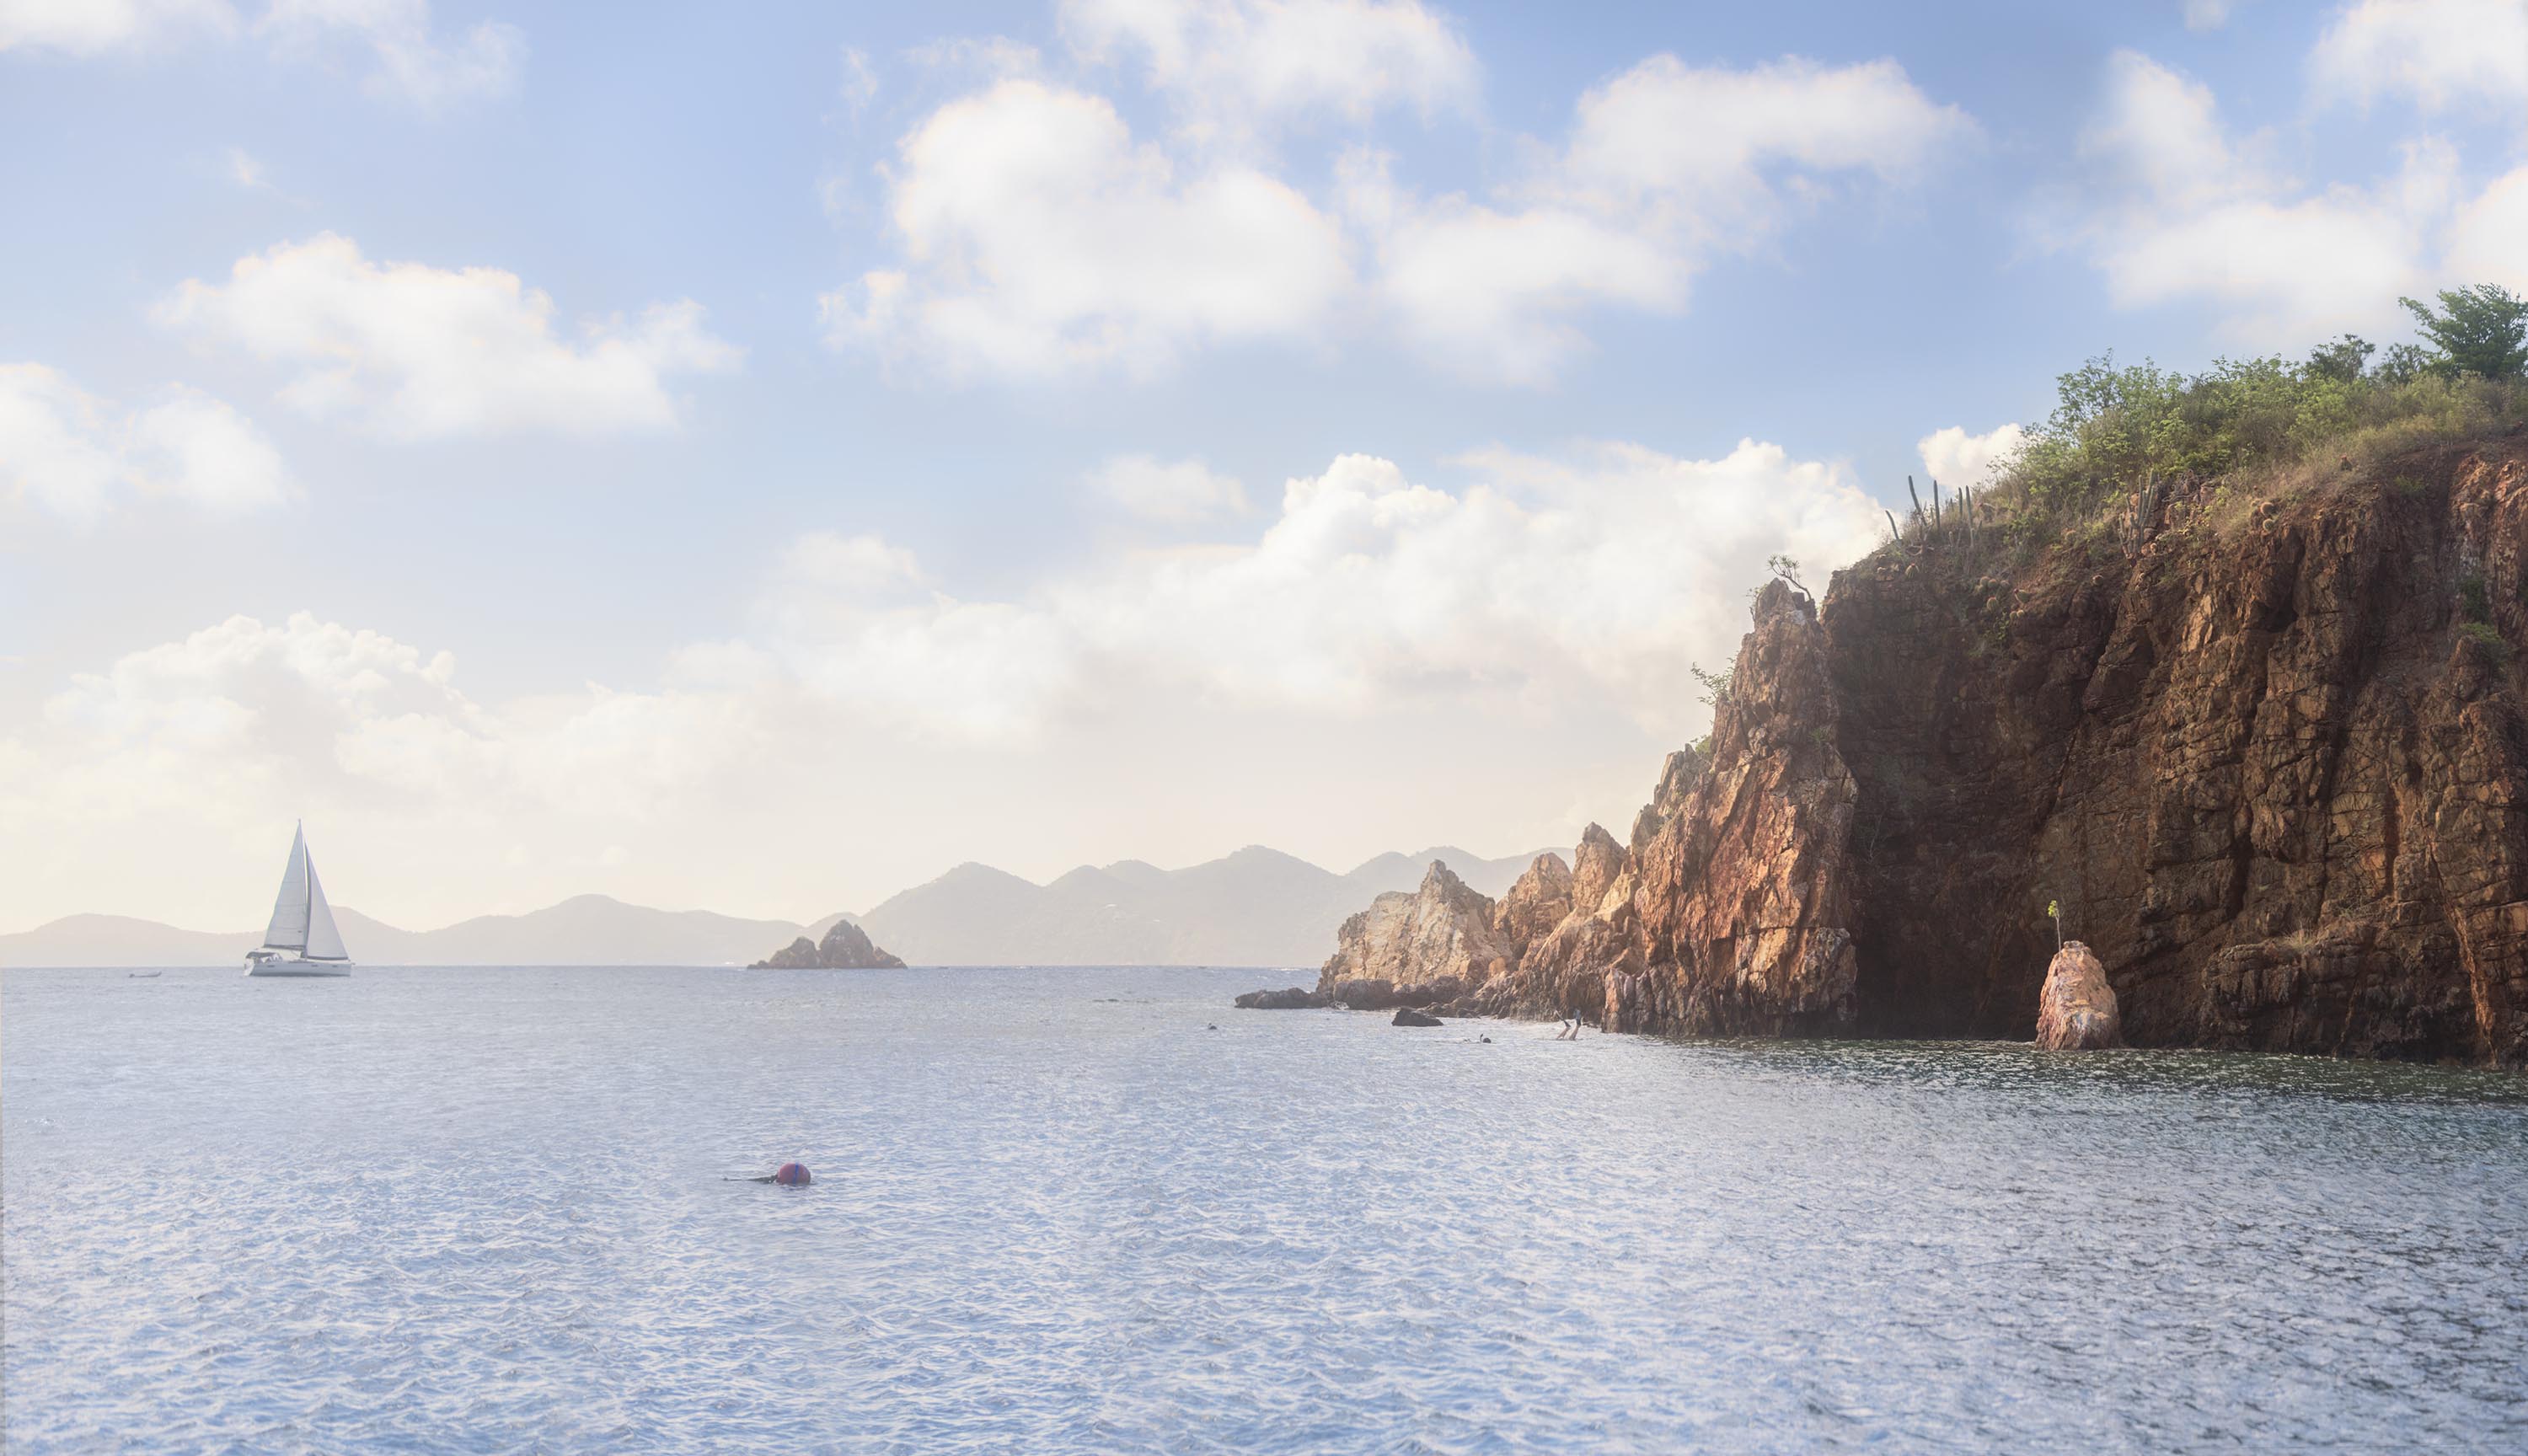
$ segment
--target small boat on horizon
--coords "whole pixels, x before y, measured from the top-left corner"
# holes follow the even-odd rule
[[[246,954],[244,965],[248,976],[347,976],[349,960],[306,846],[302,822],[297,828],[284,877],[262,946]]]

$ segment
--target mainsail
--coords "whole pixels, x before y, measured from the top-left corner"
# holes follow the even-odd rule
[[[266,949],[297,952],[310,961],[346,961],[348,957],[309,855],[301,826],[297,831],[263,944]]]
[[[312,881],[302,825],[295,835],[272,916],[263,941],[264,948],[305,952],[308,945]],[[328,931],[332,928],[329,910],[327,920]]]

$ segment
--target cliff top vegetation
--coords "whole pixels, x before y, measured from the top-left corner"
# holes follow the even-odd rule
[[[2349,334],[2295,361],[2277,356],[2221,361],[2195,375],[2100,356],[2058,378],[2058,406],[1975,493],[1975,530],[2017,558],[2075,536],[2111,527],[2141,492],[2182,480],[2225,477],[2243,495],[2266,495],[2290,485],[2292,467],[2320,461],[2361,473],[2416,446],[2487,438],[2528,423],[2528,301],[2490,284],[2440,292],[2437,305],[2403,298],[2427,343],[2378,347]]]

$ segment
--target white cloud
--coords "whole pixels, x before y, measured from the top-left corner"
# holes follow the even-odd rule
[[[663,687],[639,692],[589,683],[500,703],[470,697],[450,654],[302,613],[280,623],[238,616],[70,677],[29,719],[0,727],[0,925],[94,908],[234,926],[257,911],[291,817],[319,832],[337,900],[413,925],[539,905],[598,886],[639,900],[800,916],[860,906],[972,857],[1034,874],[1131,854],[1183,863],[1261,839],[1339,865],[1396,845],[1471,836],[1505,853],[1567,838],[1574,804],[1612,823],[1634,808],[1659,754],[1699,731],[1705,714],[1684,666],[1725,659],[1746,628],[1745,593],[1775,551],[1799,556],[1815,579],[1871,544],[1876,509],[1841,470],[1749,442],[1712,461],[1608,444],[1551,459],[1493,451],[1461,463],[1484,484],[1443,491],[1359,454],[1288,484],[1270,525],[1235,546],[1108,551],[1058,563],[1027,590],[964,599],[940,588],[902,546],[869,536],[815,534],[784,546],[740,638],[675,652]],[[600,850],[618,844],[628,862],[608,870]]]
[[[136,462],[135,473],[144,490],[154,490],[222,511],[245,511],[280,503],[290,494],[290,479],[276,448],[258,427],[225,403],[197,390],[178,389],[160,403],[142,411],[132,420],[128,454]]]
[[[1472,52],[1448,18],[1415,0],[1065,0],[1059,17],[1064,35],[1085,59],[1138,62],[1150,85],[1207,125],[1240,130],[1272,121],[1298,122],[1326,115],[1358,124],[1388,106],[1406,105],[1426,115],[1473,108],[1480,73]]]
[[[166,496],[223,513],[246,511],[281,503],[292,493],[291,482],[276,448],[257,427],[225,403],[197,390],[173,386],[148,407],[126,410],[87,393],[53,368],[25,363],[0,366],[0,483],[33,504],[77,525],[93,525],[130,494]]]
[[[281,395],[292,408],[319,418],[348,417],[389,436],[415,439],[537,431],[588,435],[665,430],[677,424],[679,410],[668,385],[674,376],[733,370],[740,352],[705,330],[702,308],[689,300],[651,306],[633,323],[618,318],[587,325],[577,346],[554,335],[553,299],[504,271],[488,268],[443,270],[416,263],[372,263],[349,238],[327,234],[238,260],[225,285],[186,281],[156,310],[161,323],[200,342],[235,347],[298,370]]]
[[[237,11],[223,0],[0,0],[0,52],[22,48],[50,50],[77,57],[90,57],[122,49],[156,50],[192,36],[233,34],[237,25]]]
[[[1548,380],[1585,341],[1578,323],[1592,307],[1618,305],[1660,314],[1683,309],[1692,278],[1718,254],[1750,252],[1830,190],[1834,178],[1862,173],[1887,183],[1916,179],[1946,149],[1971,139],[1975,129],[1962,111],[1930,101],[1892,60],[1830,68],[1796,57],[1744,70],[1694,67],[1660,54],[1582,96],[1564,150],[1488,204],[1453,195],[1424,202],[1396,193],[1382,167],[1355,164],[1349,175],[1354,215],[1373,221],[1380,254],[1381,287],[1408,333],[1435,358],[1459,372],[1528,384]]]
[[[2213,31],[2223,28],[2231,18],[2234,7],[2233,0],[2186,0],[2184,11],[2185,24],[2190,31]]]
[[[229,179],[239,186],[252,190],[269,190],[271,185],[262,163],[240,147],[231,146],[226,149],[225,156]]]
[[[512,25],[489,21],[479,22],[459,39],[445,42],[434,33],[428,0],[274,0],[256,27],[285,52],[323,57],[341,48],[363,53],[372,66],[364,83],[373,93],[400,98],[429,108],[467,97],[501,94],[514,88],[528,49],[524,32]]]
[[[744,702],[684,693],[621,694],[597,687],[494,711],[475,703],[453,686],[454,658],[299,612],[277,626],[240,615],[174,642],[126,654],[102,672],[79,675],[43,705],[42,728],[51,739],[41,784],[0,785],[0,797],[40,798],[47,812],[130,820],[177,806],[207,814],[263,809],[280,787],[382,806],[416,799],[450,805],[517,800],[576,812],[638,819],[666,796],[689,790],[748,750],[752,730]]]
[[[1920,439],[1917,447],[1928,481],[1943,482],[1950,490],[1984,487],[1998,467],[2015,455],[2025,441],[2025,433],[2018,424],[2010,422],[1981,435],[1971,435],[1962,427],[1950,426]]]
[[[514,88],[527,54],[526,37],[518,27],[499,22],[480,21],[459,38],[444,39],[434,31],[428,0],[272,0],[253,27],[282,56],[322,62],[345,53],[359,55],[371,67],[364,83],[371,92],[433,107],[468,97],[501,94]],[[121,51],[165,51],[187,39],[233,37],[239,28],[238,11],[226,0],[0,0],[0,53],[15,48],[44,49],[83,58]]]
[[[879,90],[879,79],[864,52],[856,48],[846,47],[842,53],[842,79],[839,92],[855,119],[873,101]]]
[[[2498,179],[2460,210],[2452,222],[2444,275],[2458,284],[2492,283],[2528,296],[2528,166],[2522,166]]]
[[[2202,300],[2219,307],[2231,336],[2259,348],[2295,346],[2345,329],[2378,331],[2396,326],[2395,297],[2421,289],[2435,274],[2430,252],[2459,189],[2457,156],[2445,144],[2427,140],[2408,145],[2399,173],[2372,186],[2306,186],[2270,163],[2265,138],[2232,139],[2208,87],[2129,50],[2110,59],[2105,110],[2081,139],[2082,153],[2099,175],[2082,192],[2080,214],[2060,241],[2081,248],[2104,274],[2114,302],[2127,307]]]
[[[1725,654],[1743,629],[1743,594],[1770,553],[1786,551],[1822,572],[1870,548],[1878,508],[1836,467],[1791,460],[1778,447],[1747,442],[1722,459],[1691,462],[1630,445],[1600,446],[1574,462],[1493,452],[1466,461],[1491,479],[1458,494],[1410,482],[1391,461],[1351,454],[1286,486],[1279,515],[1253,545],[1149,550],[1085,564],[1012,601],[972,601],[914,588],[910,567],[896,574],[907,590],[872,597],[862,563],[875,547],[867,541],[816,547],[832,577],[794,554],[763,604],[761,647],[816,696],[869,706],[911,728],[995,740],[1025,739],[1056,721],[1116,714],[1188,694],[1221,704],[1366,715],[1417,702],[1540,695],[1592,702],[1676,736],[1698,711],[1685,664]]]
[[[1580,324],[1594,307],[1679,312],[1694,275],[1716,255],[1752,251],[1853,175],[1901,183],[1975,130],[1961,111],[1928,100],[1891,60],[1833,68],[1795,58],[1746,70],[1697,69],[1659,55],[1580,98],[1568,141],[1485,197],[1420,195],[1396,184],[1388,157],[1360,152],[1344,160],[1332,200],[1322,205],[1258,163],[1177,136],[1175,146],[1135,139],[1108,100],[1021,76],[940,108],[904,140],[886,178],[901,265],[873,270],[822,301],[832,339],[918,358],[952,375],[1044,376],[1110,365],[1149,374],[1196,346],[1260,338],[1319,344],[1394,331],[1451,370],[1484,378],[1540,384],[1585,343]],[[1229,82],[1201,83],[1212,67],[1270,68],[1269,57],[1218,50],[1217,30],[1251,24],[1438,24],[1413,6],[1171,7],[1080,9],[1072,23],[1146,49],[1159,82],[1222,95]],[[1305,69],[1256,79],[1263,109],[1342,80]],[[1404,88],[1365,80],[1364,105]]]
[[[2312,86],[2321,97],[2367,105],[2384,95],[2399,95],[2434,113],[2475,103],[2513,113],[2528,111],[2528,0],[2362,0],[2338,12],[2310,57]]]
[[[1147,454],[1127,454],[1104,461],[1090,477],[1090,489],[1101,500],[1142,520],[1174,524],[1191,524],[1229,516],[1245,516],[1251,509],[1243,486],[1238,480],[1216,473],[1198,460],[1161,461]]]
[[[908,266],[868,273],[856,286],[825,295],[824,313],[833,338],[922,359],[953,375],[978,371],[1038,377],[1110,364],[1146,373],[1196,343],[1307,336],[1321,324],[1350,281],[1339,227],[1293,188],[1254,168],[1227,165],[1184,174],[1158,147],[1135,141],[1110,102],[1030,79],[1009,79],[938,110],[901,143],[888,211]]]

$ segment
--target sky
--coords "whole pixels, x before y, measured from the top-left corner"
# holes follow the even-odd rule
[[[1071,0],[1011,4],[671,6],[407,0],[0,0],[0,932],[88,910],[225,929],[258,922],[300,818],[337,902],[416,929],[586,893],[795,920],[869,905],[970,858],[1043,880],[1079,862],[1192,863],[1261,842],[1341,870],[1379,852],[1448,842],[1499,857],[1627,824],[1668,753],[1709,724],[1690,667],[1726,662],[1769,555],[1792,554],[1814,586],[1877,543],[1909,474],[1971,485],[2051,407],[2053,377],[2105,350],[2186,369],[2333,338],[2410,338],[2396,296],[2476,281],[2528,289],[2528,0],[1521,6],[1389,0]]]

